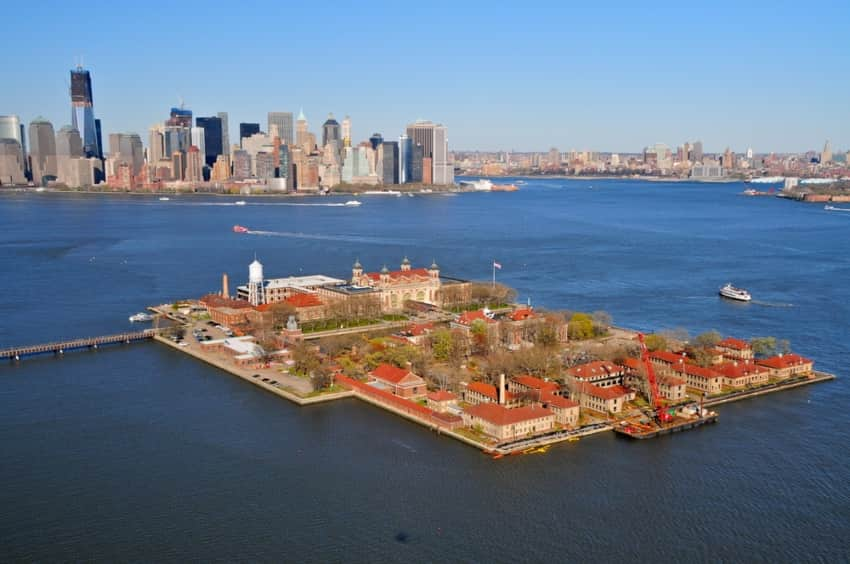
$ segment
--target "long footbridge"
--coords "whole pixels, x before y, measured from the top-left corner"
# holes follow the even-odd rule
[[[0,350],[0,359],[20,360],[24,357],[50,353],[60,355],[70,351],[82,349],[96,349],[101,346],[113,344],[125,344],[153,338],[156,333],[155,329],[147,329],[142,331],[75,339],[71,340],[9,348]]]

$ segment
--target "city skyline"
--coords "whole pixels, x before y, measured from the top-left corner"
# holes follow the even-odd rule
[[[7,61],[7,72],[20,82],[4,95],[3,114],[17,114],[25,124],[42,115],[59,127],[68,124],[68,71],[81,59],[96,83],[96,113],[107,131],[144,133],[166,108],[184,101],[197,117],[228,111],[231,124],[245,122],[266,123],[268,112],[296,112],[303,107],[312,124],[330,113],[354,118],[353,138],[364,139],[374,131],[392,135],[413,119],[437,117],[452,130],[451,146],[458,149],[544,151],[551,147],[633,152],[659,140],[673,146],[687,139],[702,139],[707,152],[753,148],[758,152],[800,152],[821,147],[828,138],[836,148],[850,147],[850,122],[840,103],[848,87],[848,61],[839,48],[846,5],[826,2],[802,11],[790,5],[727,4],[708,7],[660,5],[661,17],[628,5],[615,5],[603,13],[590,7],[544,4],[510,13],[481,4],[400,7],[382,3],[369,6],[287,6],[285,13],[271,4],[259,4],[240,12],[240,27],[257,30],[274,17],[316,24],[292,26],[283,45],[263,51],[270,39],[258,37],[243,48],[227,48],[228,38],[199,28],[194,45],[221,44],[213,58],[207,49],[176,49],[178,31],[159,18],[166,4],[154,3],[129,19],[117,17],[120,11],[98,11],[89,23],[99,32],[56,42],[32,42],[27,21],[31,14],[22,7],[6,8],[11,44],[28,45],[27,55]],[[72,8],[57,2],[40,15],[40,33],[63,35]],[[269,64],[282,48],[289,51],[286,73]],[[309,47],[320,28],[329,45],[318,51]],[[411,33],[411,21],[431,32],[423,38]],[[353,50],[363,64],[355,65],[339,54]],[[180,66],[148,64],[178,56]],[[216,13],[216,2],[204,4],[204,13]],[[720,26],[688,25],[717,19]]]

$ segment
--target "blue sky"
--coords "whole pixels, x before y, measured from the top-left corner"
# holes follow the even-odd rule
[[[41,114],[60,126],[69,121],[68,72],[79,55],[92,73],[96,115],[103,120],[105,132],[136,131],[146,140],[148,126],[165,118],[181,96],[197,116],[228,110],[232,130],[241,120],[265,123],[267,111],[297,111],[302,106],[315,132],[329,111],[352,117],[355,140],[366,139],[374,130],[395,138],[412,119],[425,118],[446,124],[452,149],[546,150],[550,148],[634,152],[659,140],[673,146],[702,138],[706,151],[738,150],[775,151],[819,150],[827,138],[835,149],[850,148],[850,38],[850,2],[662,2],[513,2],[441,1],[297,2],[277,1],[97,2],[85,9],[77,2],[4,2],[4,76],[10,79],[0,89],[0,114],[17,114],[26,122]]]

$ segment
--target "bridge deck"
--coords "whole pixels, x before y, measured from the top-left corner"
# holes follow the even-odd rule
[[[0,350],[0,359],[17,359],[27,356],[48,353],[62,353],[66,351],[84,348],[92,348],[103,345],[132,342],[152,338],[156,333],[154,329],[147,329],[142,331],[122,333],[118,334],[83,338],[65,341],[15,347],[6,349]]]

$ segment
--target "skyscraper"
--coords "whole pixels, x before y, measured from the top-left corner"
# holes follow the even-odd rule
[[[14,138],[10,138],[0,137],[0,186],[7,185],[24,184],[26,180],[24,173],[23,153],[20,143]]]
[[[221,121],[221,138],[222,154],[228,155],[229,158],[231,148],[229,134],[228,116],[227,112],[218,112],[217,116]]]
[[[229,153],[229,149],[226,144],[224,133],[224,125],[221,117],[196,117],[196,126],[202,128],[204,132],[204,152],[203,156],[208,166],[213,166],[216,160],[218,155]]]
[[[189,128],[192,126],[192,111],[184,108],[182,104],[179,108],[173,106],[170,111],[170,117],[166,124],[167,125],[184,127]]]
[[[411,178],[413,159],[413,142],[405,133],[399,137],[399,171],[398,178],[400,184],[408,183],[412,181]]]
[[[195,147],[199,150],[202,163],[202,168],[205,163],[206,165],[205,140],[205,128],[197,126],[190,129],[190,145]]]
[[[93,97],[90,72],[78,65],[75,69],[71,70],[71,83],[70,90],[72,111],[71,116],[72,127],[79,131],[82,139],[85,156],[102,158],[102,148],[100,144],[97,126],[93,109]]]
[[[454,180],[453,168],[449,160],[448,149],[447,130],[445,126],[428,121],[419,120],[407,126],[406,131],[407,136],[411,139],[414,145],[421,145],[423,150],[423,164],[427,158],[432,170],[427,174],[423,170],[423,180],[430,178],[434,184],[443,185],[453,184]]]
[[[156,124],[149,129],[148,164],[155,165],[166,155],[165,148],[163,126]]]
[[[58,158],[67,157],[80,157],[84,156],[84,150],[81,137],[78,131],[71,126],[63,126],[56,134],[56,153]]]
[[[377,150],[378,146],[383,142],[383,138],[381,134],[376,132],[372,134],[372,135],[369,139],[369,141],[373,150]]]
[[[13,139],[17,141],[20,146],[22,143],[20,121],[17,115],[9,115],[7,116],[0,116],[0,139]]]
[[[828,139],[825,143],[823,150],[821,154],[820,163],[825,164],[831,162],[833,157],[830,141]]]
[[[383,184],[399,184],[399,147],[397,142],[389,142],[385,141],[378,148],[379,175]]]
[[[61,183],[71,186],[76,186],[80,185],[77,172],[79,169],[79,160],[84,159],[84,152],[81,137],[78,131],[71,126],[63,126],[56,134],[57,174],[57,180]]]
[[[696,164],[702,164],[703,160],[703,145],[701,141],[698,140],[694,142],[691,153],[691,161]]]
[[[323,125],[322,138],[322,148],[329,143],[336,143],[338,147],[341,147],[341,138],[340,125],[334,118],[332,113],[329,113],[326,121]]]
[[[449,157],[447,133],[447,128],[441,124],[434,127],[433,148],[433,183],[436,185],[449,185],[454,183],[454,174],[453,165],[449,162]]]
[[[186,168],[185,181],[195,183],[199,182],[203,179],[202,170],[204,163],[202,153],[198,147],[192,144],[188,149],[186,155]]]
[[[33,181],[40,186],[46,185],[48,181],[56,178],[57,174],[55,135],[52,124],[43,118],[37,118],[30,123],[29,133],[30,141],[30,152],[32,161]]]
[[[351,120],[350,116],[346,115],[342,122],[342,126],[341,133],[342,137],[343,147],[351,147],[352,136],[351,131]]]
[[[302,108],[299,112],[296,122],[296,145],[305,150],[312,149],[305,146],[308,144],[309,133],[308,128],[308,122]]]
[[[258,123],[239,123],[240,147],[242,147],[242,140],[260,132],[260,128]]]
[[[268,125],[268,132],[271,136],[273,125],[277,126],[278,134],[282,143],[288,144],[292,144],[294,140],[293,113],[289,112],[269,112],[267,117]]]

